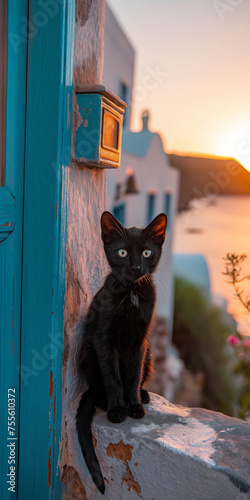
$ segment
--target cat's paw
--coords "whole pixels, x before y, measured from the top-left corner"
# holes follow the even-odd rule
[[[113,408],[108,410],[107,413],[107,419],[114,423],[118,423],[122,422],[126,419],[127,415],[127,412],[125,407],[118,406],[118,407]]]
[[[134,405],[130,405],[127,410],[127,415],[131,417],[131,418],[138,419],[143,418],[145,414],[146,413],[142,404],[136,404]]]
[[[144,404],[148,404],[150,401],[150,396],[147,390],[144,389],[140,389],[140,395],[141,403]]]

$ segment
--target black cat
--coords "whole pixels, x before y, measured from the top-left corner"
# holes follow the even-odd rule
[[[125,229],[111,213],[104,212],[101,219],[102,238],[106,255],[112,271],[107,277],[103,286],[94,297],[89,309],[86,321],[86,326],[79,354],[79,375],[87,380],[88,388],[81,398],[76,416],[76,427],[82,452],[91,475],[100,492],[104,493],[105,486],[99,463],[94,450],[91,429],[91,423],[96,407],[106,410],[108,419],[115,423],[124,421],[127,416],[138,419],[146,415],[142,403],[148,403],[150,399],[148,392],[141,388],[152,372],[152,364],[148,338],[150,325],[156,301],[156,292],[152,277],[160,258],[166,230],[167,218],[165,214],[159,214],[145,229],[131,228]]]

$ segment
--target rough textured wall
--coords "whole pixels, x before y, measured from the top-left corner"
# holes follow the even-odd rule
[[[75,354],[79,337],[82,333],[81,325],[89,303],[93,295],[100,286],[106,271],[106,264],[100,234],[100,216],[105,208],[106,198],[106,170],[100,169],[78,168],[72,162],[69,175],[68,196],[68,213],[66,271],[66,290],[64,320],[63,382],[63,408],[62,431],[62,453],[61,468],[62,482],[66,484],[63,490],[63,499],[70,499],[84,498],[84,487],[81,483],[78,474],[82,467],[82,457],[77,454],[78,444],[75,433],[74,418],[79,396],[82,389],[76,386],[75,359]],[[105,10],[105,0],[76,0],[75,5],[76,18],[75,23],[74,58],[74,87],[84,84],[102,83]],[[74,132],[77,126],[77,112],[74,98],[73,133],[72,147],[74,147]]]
[[[191,409],[173,405],[159,396],[151,394],[152,402],[145,406],[147,414],[141,421],[129,418],[121,424],[113,424],[107,420],[105,413],[99,410],[93,421],[93,433],[95,438],[96,452],[100,462],[106,486],[105,500],[250,500],[250,427],[248,423],[218,413],[196,408]],[[84,464],[81,469],[80,474],[84,488],[81,498],[91,500],[100,500],[104,498],[97,490]],[[80,480],[75,472],[75,481],[80,489]]]
[[[106,3],[105,30],[104,65],[103,78],[103,84],[113,92],[122,98],[123,98],[121,91],[121,84],[125,84],[127,87],[127,91],[126,102],[128,106],[126,110],[125,119],[125,127],[130,128],[131,115],[132,97],[134,74],[134,67],[135,53],[134,49],[112,11]]]
[[[77,85],[101,83],[103,74],[104,52],[104,38],[105,16],[105,0],[75,0],[75,32],[74,55],[74,84]]]

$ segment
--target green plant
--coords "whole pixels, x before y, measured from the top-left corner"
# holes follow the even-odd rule
[[[210,301],[203,295],[201,290],[192,284],[178,277],[175,282],[175,300],[173,334],[173,342],[180,352],[180,356],[183,360],[187,368],[194,373],[203,372],[205,379],[203,397],[203,406],[208,409],[222,412],[232,416],[234,412],[236,393],[235,380],[232,371],[232,356],[229,350],[226,346],[225,340],[229,334],[234,332],[232,327],[228,325],[222,317],[221,311],[211,305]]]
[[[238,332],[235,334],[228,337],[227,340],[232,347],[237,357],[237,361],[235,364],[234,369],[235,373],[241,376],[242,380],[239,401],[239,417],[245,420],[250,419],[250,341],[249,337],[247,338]],[[250,279],[250,275],[241,276],[242,269],[241,268],[241,264],[246,258],[245,254],[240,255],[228,253],[224,259],[226,263],[226,271],[224,275],[228,276],[230,282],[233,286],[236,294],[244,308],[250,313],[250,301],[249,297],[244,290],[241,290],[240,283]]]
[[[244,292],[240,288],[238,284],[246,280],[250,280],[250,276],[248,275],[241,277],[241,272],[242,270],[240,264],[248,257],[244,254],[239,255],[232,253],[228,253],[224,259],[226,263],[226,270],[223,274],[229,277],[229,283],[232,283],[236,294],[242,304],[248,311],[250,314],[250,300],[249,296],[243,296]]]

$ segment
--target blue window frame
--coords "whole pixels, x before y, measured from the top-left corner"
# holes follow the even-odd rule
[[[125,203],[123,203],[118,205],[113,208],[113,214],[122,225],[125,226]]]
[[[129,89],[128,85],[127,85],[123,82],[121,82],[120,85],[120,96],[122,100],[128,104]],[[127,109],[126,107],[123,117],[123,126],[126,127],[127,123]]]
[[[164,208],[164,210],[166,214],[168,219],[167,230],[169,230],[171,225],[171,207],[172,195],[169,193],[165,193]]]
[[[154,194],[149,194],[148,197],[148,205],[147,222],[149,223],[151,222],[155,215],[155,211],[156,195]]]

